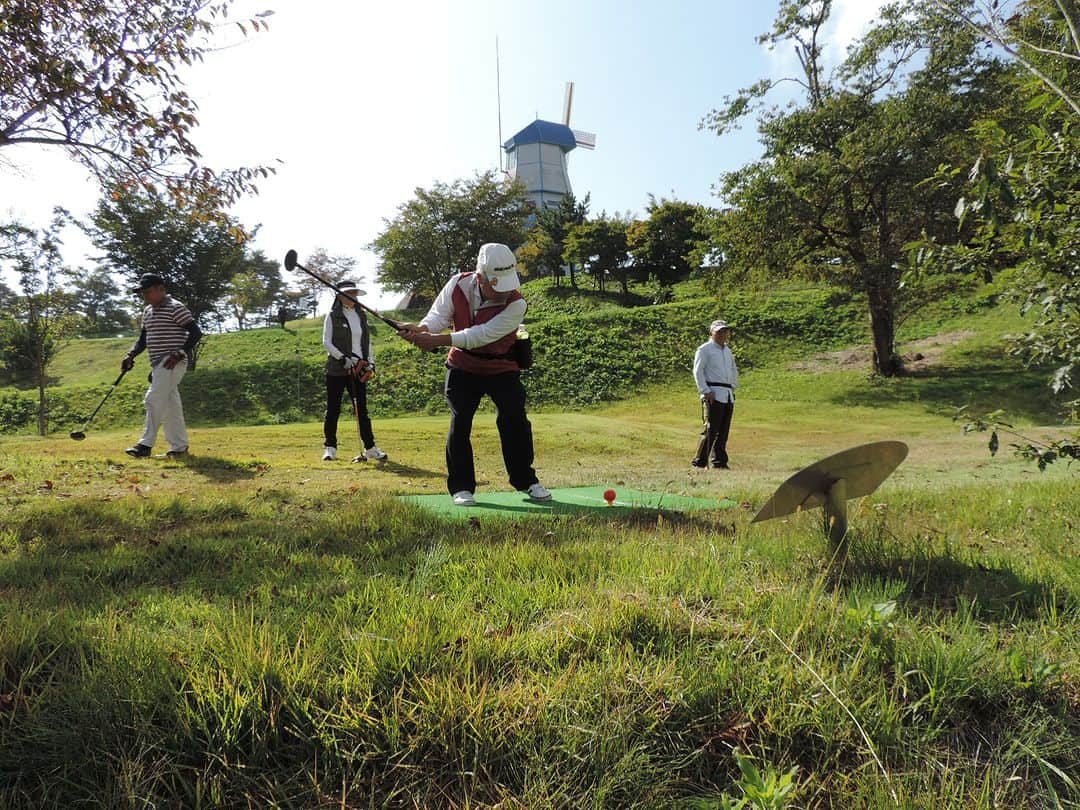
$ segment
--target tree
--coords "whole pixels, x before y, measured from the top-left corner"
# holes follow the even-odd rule
[[[212,51],[211,36],[216,25],[225,22],[231,0],[173,0],[100,2],[96,0],[6,0],[0,18],[0,148],[28,144],[61,147],[108,185],[120,184],[168,193],[180,207],[202,214],[217,213],[243,194],[256,192],[255,182],[274,171],[263,166],[215,172],[204,165],[191,136],[197,124],[197,105],[184,89],[182,73]],[[237,24],[243,32],[259,30],[267,25],[258,18]]]
[[[657,199],[650,195],[647,207],[648,219],[634,222],[629,227],[627,233],[629,250],[642,270],[666,287],[686,278],[694,268],[690,260],[700,249],[701,244],[707,237],[701,228],[702,206],[676,200]]]
[[[156,273],[165,279],[170,293],[185,304],[200,323],[206,325],[219,315],[219,308],[234,276],[244,268],[244,244],[238,240],[239,225],[233,220],[208,220],[189,210],[177,209],[158,194],[117,189],[101,199],[86,230],[94,245],[105,254],[102,259],[107,267],[122,274],[133,283],[144,273]]]
[[[571,228],[586,222],[590,204],[589,193],[580,201],[571,193],[567,193],[560,200],[558,206],[542,209],[536,212],[534,225],[528,230],[525,243],[519,254],[519,259],[526,274],[539,276],[546,271],[555,279],[557,287],[562,277],[567,234]],[[576,287],[575,264],[569,263],[571,287]]]
[[[78,328],[82,334],[92,336],[106,335],[131,329],[136,321],[133,307],[120,297],[120,290],[111,274],[104,267],[87,270],[70,270],[65,273],[71,288],[73,308],[82,318]]]
[[[627,232],[629,225],[627,221],[616,218],[608,218],[603,212],[600,217],[571,227],[566,237],[565,261],[580,264],[588,273],[596,278],[599,289],[603,292],[605,276],[611,275],[619,281],[624,299],[629,297],[628,278],[628,262],[629,258]]]
[[[416,188],[414,198],[402,204],[393,220],[384,220],[385,228],[369,246],[379,257],[378,281],[386,289],[435,296],[453,274],[474,269],[480,245],[489,242],[502,242],[514,249],[524,241],[525,202],[521,183],[506,184],[496,180],[493,172],[483,172],[467,180],[458,180],[451,184],[437,183],[430,189]]]
[[[4,312],[14,305],[16,298],[15,292],[6,284],[2,281],[0,281],[0,312]]]
[[[794,45],[804,73],[797,79],[802,101],[780,108],[759,109],[762,100],[777,84],[767,80],[746,88],[707,117],[702,125],[722,134],[755,109],[765,154],[760,161],[723,177],[721,194],[733,209],[723,225],[731,237],[721,247],[728,259],[751,265],[793,266],[797,270],[831,275],[833,280],[867,296],[876,372],[889,377],[902,370],[894,344],[901,275],[908,244],[925,234],[952,231],[956,186],[922,182],[965,150],[971,125],[995,105],[1003,69],[991,54],[980,54],[976,39],[924,3],[883,8],[879,22],[830,75],[823,64],[822,32],[831,12],[832,0],[783,0],[773,29],[759,41]]]
[[[1012,341],[1015,352],[1034,362],[1054,364],[1051,386],[1059,394],[1075,389],[1080,368],[1080,90],[1080,15],[1064,0],[1030,0],[1017,13],[996,4],[976,7],[947,0],[934,0],[951,18],[1004,51],[1022,70],[1017,75],[1014,109],[1023,111],[1018,117],[994,116],[980,122],[974,162],[967,174],[970,183],[955,207],[961,222],[972,222],[978,230],[970,240],[955,240],[946,251],[936,251],[934,240],[926,240],[922,257],[928,266],[988,275],[1003,267],[1016,267],[1013,296],[1020,301],[1022,311],[1037,313],[1033,329]],[[958,175],[960,169],[944,169],[938,177]]]
[[[331,255],[324,247],[318,247],[310,254],[304,266],[321,278],[332,283],[349,280],[359,283],[356,273],[357,258],[346,255]],[[319,300],[326,290],[326,286],[315,279],[299,271],[299,287],[310,307],[311,317],[317,314]]]
[[[246,329],[250,318],[262,312],[267,323],[272,320],[269,311],[279,301],[284,285],[278,262],[268,259],[261,250],[256,250],[244,257],[240,271],[232,278],[230,291],[227,300],[240,330]]]
[[[5,229],[10,241],[5,258],[11,262],[13,272],[17,275],[19,288],[10,307],[6,310],[0,333],[0,356],[8,373],[14,380],[31,382],[38,390],[38,433],[45,436],[47,429],[47,402],[45,392],[48,368],[64,341],[73,333],[78,319],[71,311],[72,297],[61,289],[58,282],[62,270],[59,233],[64,223],[63,215],[59,211],[51,224],[41,232],[23,228]]]
[[[1009,336],[1010,350],[1029,361],[1052,364],[1051,387],[1058,395],[1075,392],[1080,364],[1080,86],[1080,18],[1073,4],[1058,0],[1031,0],[1016,7],[994,3],[974,5],[946,0],[933,0],[949,18],[1000,49],[1018,66],[1011,115],[1000,113],[977,123],[978,141],[971,170],[942,166],[938,179],[967,174],[968,184],[955,209],[960,221],[974,224],[977,230],[969,239],[924,239],[918,249],[921,271],[960,272],[988,276],[1005,267],[1013,270],[1012,298],[1020,301],[1022,313],[1036,312],[1035,324],[1025,335]],[[1058,459],[1080,460],[1080,431],[1071,436],[1036,439],[1016,432],[1000,410],[986,415],[966,414],[965,432],[989,430],[991,455],[999,449],[999,433],[1015,436],[1014,451],[1043,470]],[[1064,403],[1074,421],[1080,400]]]

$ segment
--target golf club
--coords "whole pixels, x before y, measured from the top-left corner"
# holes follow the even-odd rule
[[[119,384],[127,372],[127,369],[121,371],[120,375],[118,376],[101,401],[84,423],[81,430],[73,431],[69,434],[70,438],[77,441],[81,441],[86,438],[85,431],[102,407]]]
[[[355,305],[383,321],[397,332],[401,329],[401,323],[384,316],[376,310],[363,304],[352,295],[342,291],[339,287],[306,268],[297,261],[297,252],[291,248],[286,254],[284,261],[284,265],[287,271],[291,272],[295,269],[299,269],[314,279],[338,293],[343,295]]]
[[[358,405],[358,398],[354,388],[356,382],[356,378],[346,374],[346,386],[353,409],[354,419],[356,423],[360,454],[352,459],[353,463],[363,462],[367,460],[363,450],[365,450],[360,423],[360,417]]]

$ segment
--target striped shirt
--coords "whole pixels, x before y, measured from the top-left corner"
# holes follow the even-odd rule
[[[187,326],[194,321],[192,314],[183,304],[167,295],[157,307],[147,305],[143,312],[142,325],[146,332],[146,343],[151,366],[157,366],[165,357],[176,352],[182,351],[189,337]]]

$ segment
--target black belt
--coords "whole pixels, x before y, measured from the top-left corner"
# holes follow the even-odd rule
[[[728,389],[733,391],[733,385],[725,383],[707,381],[707,385],[713,387],[720,387]]]

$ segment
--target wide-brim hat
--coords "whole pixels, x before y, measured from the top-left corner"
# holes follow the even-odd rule
[[[518,289],[520,285],[520,280],[516,270],[516,258],[513,252],[507,245],[499,243],[486,243],[479,249],[476,268],[477,273],[484,276],[499,293],[508,292]]]
[[[361,296],[366,294],[366,291],[358,287],[356,283],[350,280],[346,280],[339,283],[337,286],[338,291],[348,293],[354,296]]]

